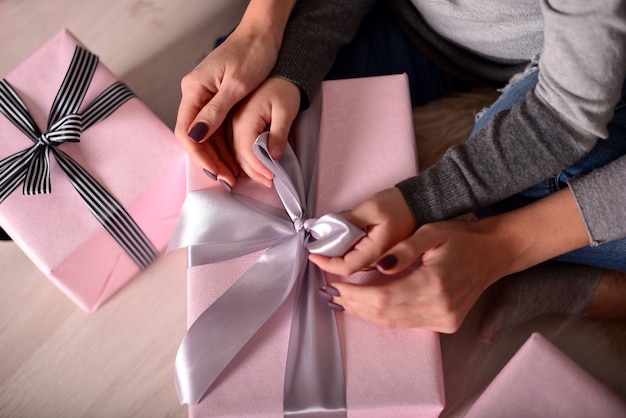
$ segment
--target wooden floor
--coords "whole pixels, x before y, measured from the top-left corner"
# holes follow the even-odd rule
[[[173,364],[176,351],[186,331],[186,261],[184,251],[163,257],[125,287],[95,313],[87,314],[78,308],[44,277],[12,242],[1,242],[0,250],[0,417],[187,417],[187,408],[178,404],[173,381]],[[158,0],[54,0],[0,0],[0,78],[4,76],[64,27],[68,28],[141,98],[160,118],[173,128],[180,95],[180,79],[210,51],[216,38],[228,33],[236,24],[247,2],[242,0],[190,0],[180,1]]]
[[[125,287],[97,312],[87,315],[74,305],[40,273],[12,242],[1,242],[0,250],[0,417],[186,417],[187,409],[178,404],[173,383],[174,355],[186,329],[185,253],[179,252],[163,257]],[[236,22],[246,4],[244,0],[188,0],[184,1],[148,0],[54,0],[0,0],[0,77],[4,76],[62,28],[67,27],[171,127],[174,123],[179,97],[179,81],[211,48],[215,38],[228,32]],[[626,339],[624,325],[555,316],[547,317],[525,324],[497,343],[489,345],[478,344],[473,331],[480,304],[458,334],[442,337],[447,405],[442,416],[459,416],[533,331],[540,331],[606,385],[626,399]]]

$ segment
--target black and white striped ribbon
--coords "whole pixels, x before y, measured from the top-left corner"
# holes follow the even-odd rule
[[[0,81],[0,112],[5,116],[35,144],[31,147],[16,153],[0,161],[0,203],[22,183],[24,195],[45,194],[52,192],[50,177],[50,152],[92,213],[140,268],[145,268],[159,253],[149,239],[118,201],[76,162],[57,146],[64,142],[79,142],[81,132],[107,117],[134,95],[122,82],[116,82],[104,91],[79,114],[78,112],[95,72],[98,62],[98,56],[77,45],[71,63],[51,108],[46,132],[42,134],[23,102],[9,83],[4,79]]]

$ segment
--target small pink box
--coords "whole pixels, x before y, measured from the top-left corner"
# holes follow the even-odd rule
[[[524,344],[499,373],[468,411],[465,418],[492,417],[555,417],[582,418],[593,417],[616,418],[626,416],[626,404],[621,399],[584,370],[541,335],[535,332]]]
[[[417,173],[417,161],[407,77],[403,75],[388,76],[324,82],[322,88],[322,111],[320,131],[316,216],[351,208],[375,193]],[[348,417],[437,417],[444,408],[443,374],[438,333],[421,330],[389,330],[346,314],[338,314],[337,319],[342,349],[347,391]],[[293,301],[293,295],[270,319],[235,358],[214,384],[200,404],[189,407],[191,417],[240,417],[245,416],[282,417],[284,375]],[[240,277],[261,253],[257,253],[223,262],[189,268],[188,275],[188,325]],[[190,191],[216,187],[198,168],[188,165],[188,187]],[[274,193],[242,180],[237,191],[265,197]],[[356,274],[351,280],[370,280],[372,275]]]
[[[0,205],[0,224],[36,265],[81,308],[87,311],[95,310],[141,269],[95,218],[53,156],[50,160],[51,194],[24,195],[20,184]],[[122,205],[159,251],[164,249],[174,227],[185,193],[185,154],[171,131],[138,98],[131,98],[103,120],[84,130],[78,143],[65,142],[58,146],[87,172]],[[65,76],[79,41],[65,29],[5,77],[24,103],[41,131],[45,131],[50,110]],[[0,113],[0,160],[33,146],[33,142],[6,117]],[[79,113],[107,88],[118,80],[103,64],[99,63],[81,106]]]

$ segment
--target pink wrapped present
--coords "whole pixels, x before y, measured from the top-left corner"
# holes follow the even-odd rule
[[[86,311],[93,311],[139,271],[150,263],[165,246],[175,225],[185,192],[185,154],[171,131],[106,68],[67,31],[62,31],[2,80],[0,87],[0,224],[38,267],[77,304]]]
[[[466,414],[466,418],[491,417],[567,417],[571,418],[582,417],[626,417],[626,403],[594,378],[542,336],[534,332],[494,379]]]
[[[329,353],[317,364],[306,354],[295,354],[305,365],[293,366],[289,352],[295,319],[294,303],[321,304],[325,312],[332,312],[316,293],[319,283],[306,285],[316,294],[303,303],[299,292],[290,292],[275,311],[221,371],[205,392],[201,391],[191,396],[188,382],[177,382],[182,401],[190,404],[190,415],[194,417],[258,416],[279,417],[297,410],[302,416],[317,416],[324,407],[309,408],[309,415],[292,405],[290,395],[305,397],[312,392],[321,392],[344,403],[349,417],[437,417],[442,410],[444,398],[442,366],[438,334],[422,330],[389,330],[348,315],[336,314],[340,357],[339,372],[334,377],[345,382],[345,394],[326,385],[334,382],[320,383],[313,375],[320,371],[330,374],[334,363]],[[302,115],[292,134],[296,139],[303,135],[319,136],[318,169],[314,216],[345,210],[354,206],[375,193],[415,174],[417,167],[411,109],[406,75],[391,76],[323,82],[320,108],[313,107]],[[253,322],[257,319],[248,313],[250,304],[265,305],[276,290],[264,285],[299,262],[272,264],[284,254],[269,253],[283,244],[277,242],[275,248],[209,264],[194,262],[195,252],[190,248],[190,268],[188,274],[188,318],[190,329],[177,358],[177,370],[203,376],[193,370],[197,366],[189,338],[196,326],[201,327],[206,319],[218,328],[238,314],[249,315],[247,320],[234,327],[234,334],[247,333],[248,321]],[[197,207],[190,221],[195,222],[190,231],[203,226],[202,213],[209,211],[233,213],[218,201],[224,193],[198,169],[190,165],[188,169],[188,199],[197,192],[213,191],[217,197],[212,204]],[[258,264],[266,263],[269,273],[250,285],[259,286],[235,304],[222,306],[226,312],[219,318],[205,318],[205,314],[216,306],[248,276],[256,259]],[[251,196],[273,207],[282,207],[275,193],[242,179],[233,193]],[[221,356],[223,347],[232,341],[216,336],[197,341],[202,351],[199,357],[210,358]],[[348,279],[361,282],[374,279],[378,273],[355,274]],[[213,224],[212,237],[218,241],[222,235],[236,235]],[[306,348],[319,342],[315,337],[303,337],[301,330],[296,332]],[[297,221],[285,230],[299,230],[301,222]],[[184,236],[174,247],[186,247]],[[185,222],[186,202],[181,219]],[[322,351],[333,344],[323,343]],[[241,229],[248,221],[241,218]],[[304,388],[298,395],[297,384]],[[281,183],[276,188],[290,188]],[[212,215],[205,215],[209,223]],[[257,224],[265,226],[261,219]]]

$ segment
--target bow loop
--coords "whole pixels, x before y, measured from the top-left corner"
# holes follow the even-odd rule
[[[305,247],[310,253],[319,254],[329,257],[336,257],[341,256],[347,252],[359,241],[367,234],[349,222],[340,214],[330,213],[323,216],[317,219],[311,218],[304,222],[304,227],[310,235]]]
[[[64,142],[79,142],[82,128],[82,117],[77,114],[71,114],[63,117],[53,124],[48,131],[40,136],[36,144],[33,146],[34,150],[30,155],[30,160],[27,164],[26,175],[24,179],[23,194],[28,195],[47,194],[51,193],[50,166],[50,159],[49,155],[50,147],[55,147]]]
[[[82,129],[82,116],[79,114],[70,114],[63,117],[53,124],[48,131],[40,136],[38,141],[48,146],[56,146],[64,142],[79,142]]]
[[[265,132],[256,139],[254,149],[261,162],[274,173],[274,186],[289,218],[278,216],[258,202],[243,201],[238,195],[212,190],[195,191],[188,194],[169,248],[189,247],[190,266],[234,258],[255,249],[267,248],[266,252],[224,293],[207,308],[192,324],[180,347],[176,360],[176,381],[180,402],[197,403],[202,399],[222,372],[241,349],[286,300],[287,294],[296,293],[285,375],[284,411],[286,416],[300,415],[302,411],[317,410],[320,416],[346,416],[345,386],[338,335],[332,311],[317,296],[317,290],[325,284],[321,271],[307,260],[310,252],[331,256],[341,256],[363,237],[364,232],[349,223],[339,214],[324,215],[318,219],[308,219],[308,213],[314,209],[306,204],[316,191],[305,187],[305,183],[312,184],[311,178],[306,178],[295,153],[289,145],[280,161],[274,160],[266,149],[268,136]],[[316,159],[317,149],[299,154],[304,160]],[[317,137],[300,139],[310,139],[312,149],[317,147]],[[314,171],[306,176],[316,176]]]

